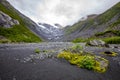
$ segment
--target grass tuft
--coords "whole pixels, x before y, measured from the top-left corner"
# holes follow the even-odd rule
[[[40,53],[40,49],[38,48],[37,48],[33,51],[38,54]]]

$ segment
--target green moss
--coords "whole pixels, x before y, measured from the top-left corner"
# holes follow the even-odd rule
[[[12,42],[41,42],[41,39],[30,31],[27,27],[26,23],[19,15],[12,7],[8,7],[4,6],[0,1],[0,11],[2,11],[7,14],[14,19],[18,20],[20,23],[20,25],[15,25],[11,28],[2,28],[4,27],[0,26],[0,35],[3,36]]]
[[[37,48],[33,51],[38,54],[40,53],[40,49],[38,48]]]
[[[68,51],[64,51],[56,56],[59,58],[63,58],[69,61],[71,64],[76,65],[81,68],[84,68],[89,70],[93,70],[98,72],[102,72],[101,73],[106,71],[106,70],[108,66],[108,60],[105,59],[99,56],[97,56],[89,54],[85,54],[83,55],[78,53],[76,54],[77,53],[72,53]]]
[[[114,57],[118,55],[119,54],[115,52],[105,51],[107,52],[102,52],[102,54],[104,54],[108,56]]]
[[[38,48],[37,48],[33,51],[38,54],[41,53],[39,52],[46,54],[51,53],[53,51],[45,50],[41,50]]]
[[[43,50],[44,51],[41,51],[45,53],[50,51],[46,50]]]

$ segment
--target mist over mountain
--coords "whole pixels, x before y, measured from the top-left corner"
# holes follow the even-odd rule
[[[53,25],[56,23],[60,24],[64,27],[68,25],[71,25],[77,22],[83,17],[87,17],[87,15],[94,14],[100,14],[102,13],[114,5],[118,2],[120,1],[120,0],[99,0],[101,1],[95,0],[90,0],[92,1],[88,0],[33,0],[35,1],[27,0],[8,0],[14,7],[25,15],[32,19],[34,21],[38,23],[39,22],[43,23],[47,23]]]

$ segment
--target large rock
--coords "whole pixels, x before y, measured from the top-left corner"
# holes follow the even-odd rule
[[[11,18],[10,16],[6,14],[1,11],[0,12],[0,26],[7,28],[9,28],[13,26],[14,25],[19,25],[19,21]]]
[[[108,47],[106,43],[104,41],[100,40],[92,40],[88,42],[87,41],[86,45],[95,46]]]

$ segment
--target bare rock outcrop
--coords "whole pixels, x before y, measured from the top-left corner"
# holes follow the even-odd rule
[[[14,25],[19,25],[20,24],[19,21],[12,18],[8,15],[1,11],[0,12],[0,26],[7,28],[9,28],[13,26]]]
[[[99,46],[104,47],[108,47],[110,46],[103,41],[101,40],[91,40],[87,42],[86,45],[93,46]]]

